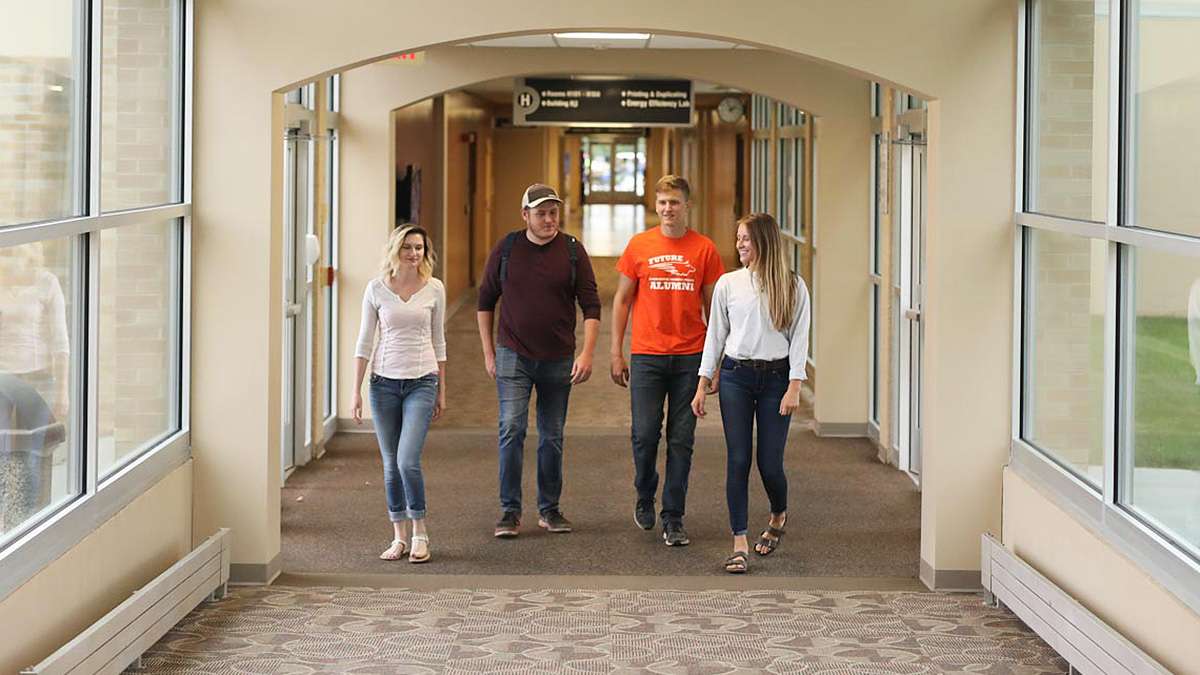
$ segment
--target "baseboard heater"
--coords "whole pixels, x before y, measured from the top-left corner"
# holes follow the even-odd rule
[[[98,673],[121,673],[182,619],[204,599],[223,597],[229,578],[231,537],[229,529],[222,529],[80,634],[37,665],[20,672],[41,675],[78,675]]]
[[[1005,605],[1071,665],[1072,671],[1087,674],[1171,674],[1168,670],[1141,650],[988,534],[982,535],[981,580],[990,602]]]

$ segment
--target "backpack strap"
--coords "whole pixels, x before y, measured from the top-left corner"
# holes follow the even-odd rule
[[[508,265],[512,250],[517,238],[524,230],[516,230],[507,234],[501,244],[499,271],[499,280],[502,288],[507,277]]]
[[[578,261],[578,242],[576,238],[569,234],[563,233],[566,238],[570,268],[570,276],[571,288],[574,289],[576,284]]]
[[[501,285],[506,281],[509,261],[513,247],[518,236],[521,236],[524,230],[517,230],[508,233],[502,242],[500,251],[499,278]],[[571,288],[574,289],[576,282],[579,253],[578,255],[579,241],[573,236],[564,232],[562,234],[566,239],[570,268],[570,276]]]

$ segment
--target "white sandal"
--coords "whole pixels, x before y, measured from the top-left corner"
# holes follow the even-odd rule
[[[409,562],[414,564],[427,562],[431,559],[431,555],[429,551],[429,539],[427,535],[413,535],[412,538],[413,546],[411,546],[409,554]],[[421,541],[425,543],[426,552],[424,556],[419,557],[415,555],[416,548],[415,544],[417,541]]]
[[[393,539],[388,549],[387,549],[378,557],[382,560],[392,561],[399,560],[404,557],[405,553],[409,551],[409,542],[402,539]]]

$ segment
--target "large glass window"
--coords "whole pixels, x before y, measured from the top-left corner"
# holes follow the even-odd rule
[[[178,429],[179,357],[179,224],[174,220],[105,230],[100,233],[98,416],[98,468],[102,477]]]
[[[82,168],[85,119],[82,108],[85,73],[80,36],[84,4],[79,0],[0,0],[0,226],[57,219],[82,213]]]
[[[190,450],[183,416],[184,254],[190,209],[184,197],[185,0],[46,0],[35,2],[0,0],[0,570],[0,599],[73,546],[94,527],[100,514],[114,513],[137,497],[142,489],[185,461]],[[142,210],[109,219],[102,212],[135,208]]]
[[[1021,425],[1014,446],[1016,469],[1039,481],[1114,546],[1143,561],[1152,577],[1197,610],[1194,590],[1200,582],[1200,208],[1193,177],[1200,169],[1195,138],[1200,137],[1200,62],[1194,57],[1200,40],[1200,1],[1026,0],[1029,21],[1027,34],[1024,209],[1015,217],[1023,238]],[[1110,111],[1121,111],[1119,126]]]
[[[1083,220],[1104,221],[1107,209],[1108,117],[1108,0],[1039,0],[1033,4],[1031,31],[1027,130],[1028,157],[1026,195],[1026,210]]]
[[[1128,393],[1128,411],[1125,424],[1120,501],[1200,555],[1200,258],[1180,256],[1149,249],[1130,248],[1127,265],[1131,287],[1128,292],[1127,331],[1130,347],[1125,353],[1125,389]]]
[[[104,212],[176,202],[180,197],[181,98],[178,94],[181,74],[178,3],[174,0],[103,0],[102,130],[101,205]]]
[[[1104,372],[1104,322],[1106,303],[1107,242],[1049,231],[1034,231],[1026,233],[1026,307],[1024,348],[1025,386],[1022,427],[1024,438],[1050,454],[1079,477],[1099,488],[1103,483],[1104,447],[1103,436]]]
[[[1200,39],[1200,0],[1166,2],[1131,2],[1131,43],[1135,47],[1128,56],[1132,98],[1131,130],[1133,187],[1131,225],[1191,235],[1200,235],[1200,202],[1196,199],[1195,176],[1200,173],[1200,73],[1200,55],[1196,52]]]
[[[79,493],[79,455],[71,449],[77,447],[76,420],[80,417],[73,385],[77,371],[76,317],[78,280],[75,273],[77,256],[72,239],[53,239],[0,248],[0,540]]]

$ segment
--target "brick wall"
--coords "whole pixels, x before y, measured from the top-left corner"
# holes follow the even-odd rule
[[[124,457],[167,431],[174,392],[172,387],[171,274],[174,223],[160,222],[104,231],[101,241],[100,372],[100,409],[101,467],[113,458]],[[101,210],[109,211],[169,203],[177,197],[178,174],[173,169],[176,151],[174,25],[170,0],[105,0],[102,78]]]

